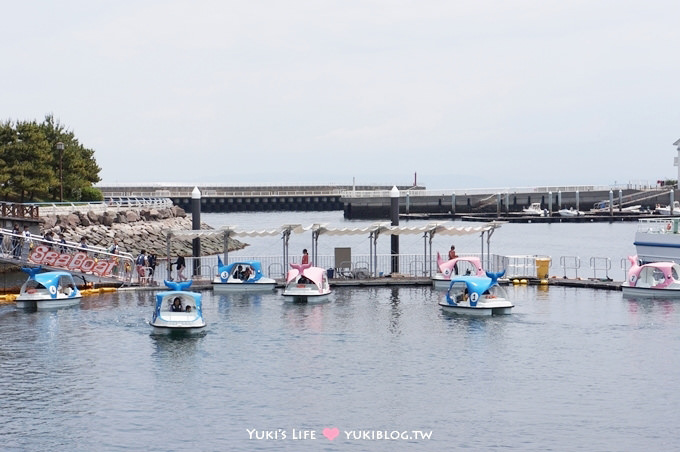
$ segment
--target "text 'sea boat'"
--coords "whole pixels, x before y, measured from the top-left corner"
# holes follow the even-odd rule
[[[437,260],[438,270],[436,274],[432,277],[433,287],[437,289],[445,290],[449,288],[452,277],[459,275],[485,276],[485,272],[482,267],[480,259],[476,257],[460,257],[444,261],[439,253],[437,253]]]
[[[16,306],[20,308],[39,309],[37,310],[65,307],[79,304],[82,296],[75,283],[71,274],[64,271],[53,271],[40,273],[41,267],[35,268],[22,268],[22,270],[29,274],[28,280],[22,285],[19,296],[16,299]]]
[[[276,281],[263,275],[261,263],[258,261],[239,261],[224,265],[218,255],[218,274],[212,282],[213,288],[215,293],[224,292],[259,291],[270,291],[274,289],[276,285]]]
[[[199,332],[206,326],[202,312],[202,301],[200,293],[185,290],[191,286],[191,281],[179,282],[164,281],[165,285],[172,290],[160,292],[156,294],[156,302],[152,320],[149,323],[157,333],[166,333],[181,332],[190,334]]]
[[[331,291],[326,270],[318,267],[312,267],[311,264],[297,264],[293,263],[287,275],[286,285],[283,291],[284,298],[288,301],[303,303],[309,303],[326,301],[330,295]]]
[[[497,280],[504,272],[495,273],[487,272],[487,276],[456,276],[452,278],[445,300],[439,303],[444,311],[459,314],[482,316],[510,314],[513,304],[508,300],[503,289],[498,285]]]
[[[657,262],[640,265],[637,256],[628,256],[631,266],[627,273],[627,280],[621,285],[622,289],[623,295],[657,298],[676,298],[680,297],[680,265],[674,262]]]

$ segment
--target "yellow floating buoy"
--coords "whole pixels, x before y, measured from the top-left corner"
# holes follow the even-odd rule
[[[520,284],[524,285],[528,284],[528,280],[526,279],[521,279],[520,282]]]
[[[5,295],[0,295],[0,303],[10,303],[15,301],[18,296],[17,294],[3,294]]]
[[[100,288],[100,290],[101,293],[116,292],[117,290],[117,288],[113,287],[104,287]]]
[[[549,283],[547,279],[541,279],[540,282],[541,285],[547,285]]]
[[[514,285],[517,285],[521,282],[517,279],[513,279],[513,281],[512,281]]]

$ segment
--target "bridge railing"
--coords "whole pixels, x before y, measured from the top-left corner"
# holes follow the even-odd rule
[[[423,189],[417,188],[400,190],[400,197],[404,197],[408,194],[411,197],[431,197],[444,196],[449,197],[453,195],[460,196],[477,195],[525,193],[547,193],[551,192],[555,194],[559,192],[580,192],[605,191],[623,189],[646,190],[663,191],[663,189],[651,184],[632,184],[600,186],[589,185],[579,186],[551,186],[529,187],[482,188],[458,189]],[[377,197],[382,198],[390,196],[390,190],[345,190],[340,193],[343,198],[358,198]],[[651,196],[655,196],[659,193],[655,193]]]
[[[25,204],[25,206],[35,206],[36,212],[39,207],[41,215],[60,215],[67,214],[79,211],[92,211],[98,213],[102,213],[110,209],[116,210],[123,209],[150,208],[163,208],[172,207],[172,200],[168,198],[142,197],[107,197],[104,201],[88,202],[61,202],[33,203]]]
[[[130,284],[134,275],[134,260],[132,255],[126,252],[112,253],[106,248],[90,245],[85,248],[82,244],[68,241],[61,242],[47,239],[41,236],[17,234],[7,229],[0,229],[0,260],[19,265],[42,265],[46,267],[62,269],[77,274],[82,274],[91,281],[104,278],[118,281],[124,284]]]
[[[0,217],[22,219],[39,219],[39,206],[34,204],[11,203],[1,202],[0,205]]]
[[[201,197],[236,197],[285,196],[339,196],[345,188],[332,188],[330,189],[292,190],[230,190],[206,189],[201,191]],[[157,191],[137,191],[125,192],[107,191],[106,194],[108,198],[115,197],[165,197],[174,198],[191,196],[191,190],[159,190]]]

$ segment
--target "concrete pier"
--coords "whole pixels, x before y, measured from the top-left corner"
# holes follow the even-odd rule
[[[658,205],[668,205],[679,196],[674,187],[625,185],[627,186],[554,186],[517,188],[442,190],[429,190],[419,186],[397,186],[399,193],[399,215],[426,215],[430,218],[459,218],[474,215],[490,215],[497,219],[514,217],[532,203],[539,203],[547,212],[549,217],[555,216],[559,210],[572,208],[586,212],[599,205],[599,214],[608,213],[611,217],[624,214],[625,208],[640,205],[642,210],[652,210]],[[199,185],[202,194],[201,203],[201,212],[280,211],[325,211],[342,210],[346,219],[382,219],[391,218],[390,186],[362,186],[338,185],[316,186],[260,186],[246,187]],[[146,186],[98,186],[106,198],[129,197],[169,198],[176,205],[191,211],[191,190],[194,186],[158,185],[150,184]]]

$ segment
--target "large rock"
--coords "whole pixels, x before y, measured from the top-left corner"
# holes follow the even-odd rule
[[[128,210],[125,214],[126,218],[129,223],[133,223],[138,221],[140,220],[140,216],[137,211],[132,210]]]
[[[113,225],[116,218],[115,216],[107,211],[101,216],[101,224],[107,227],[111,227]]]
[[[70,228],[74,228],[80,225],[80,220],[79,216],[74,213],[70,214],[66,217],[64,226]]]
[[[142,249],[161,256],[167,255],[167,233],[171,230],[192,230],[192,221],[181,208],[175,206],[171,208],[145,210],[139,213],[135,210],[119,211],[108,211],[100,215],[90,212],[42,218],[44,231],[51,230],[56,233],[63,233],[67,241],[79,242],[81,237],[86,236],[90,245],[108,248],[116,237],[122,250],[135,255]],[[201,250],[203,255],[221,254],[224,250],[222,237],[201,239]],[[171,255],[190,255],[192,251],[192,241],[173,238],[170,242]],[[246,247],[243,243],[229,239],[229,251]],[[202,229],[212,229],[207,225],[202,223]]]
[[[87,214],[87,218],[89,219],[91,223],[95,224],[99,224],[101,219],[101,216],[95,212],[93,211],[89,211]]]

